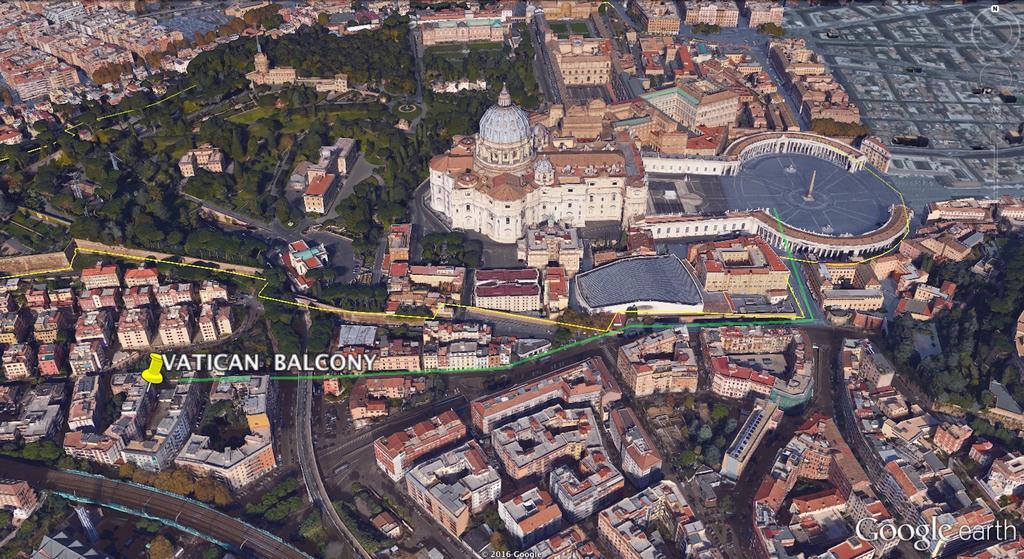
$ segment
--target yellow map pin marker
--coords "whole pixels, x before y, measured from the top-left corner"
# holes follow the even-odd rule
[[[163,381],[163,376],[161,372],[163,363],[163,359],[160,354],[150,353],[150,364],[141,374],[144,380],[152,384],[161,384]]]

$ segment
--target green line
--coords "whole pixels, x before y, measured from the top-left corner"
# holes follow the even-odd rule
[[[527,363],[544,359],[572,348],[632,329],[669,329],[682,327],[689,329],[713,327],[740,326],[751,324],[777,325],[799,325],[815,323],[812,304],[797,263],[791,260],[792,264],[788,266],[791,272],[792,281],[797,283],[798,298],[802,296],[802,301],[805,314],[805,318],[781,319],[756,319],[717,321],[704,322],[697,318],[695,322],[683,323],[628,324],[616,329],[601,333],[504,365],[457,370],[441,369],[429,369],[414,371],[380,371],[357,373],[307,375],[270,375],[269,380],[313,380],[348,379],[395,376],[438,375],[453,375],[469,373],[494,372],[505,371]],[[242,375],[236,376],[178,379],[183,382],[247,381],[253,376],[263,375]],[[783,248],[792,259],[792,245],[784,233],[777,211],[773,209],[772,213],[776,220],[780,235],[783,240]]]
[[[690,329],[711,327],[738,326],[755,323],[767,325],[776,324],[785,325],[814,323],[814,318],[798,319],[754,320],[744,322],[735,321],[713,322],[696,322],[684,324],[632,324],[558,347],[537,355],[526,358],[504,365],[456,370],[442,369],[379,371],[360,373],[325,374],[311,375],[269,375],[269,380],[311,380],[348,379],[381,377],[429,375],[452,375],[473,373],[505,371],[530,362],[546,358],[569,349],[612,335],[616,335],[626,330],[639,329],[661,329],[684,328]],[[254,376],[268,376],[255,373],[248,375],[240,375],[219,377],[187,378],[178,378],[177,382],[198,383],[206,383],[222,381],[233,382],[250,380]]]

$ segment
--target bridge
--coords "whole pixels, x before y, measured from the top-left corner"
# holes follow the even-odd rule
[[[273,534],[216,510],[200,502],[151,487],[129,482],[116,481],[90,473],[57,469],[1,457],[0,468],[9,477],[26,480],[36,488],[42,488],[73,501],[98,505],[157,521],[202,538],[241,556],[256,559],[314,559]]]

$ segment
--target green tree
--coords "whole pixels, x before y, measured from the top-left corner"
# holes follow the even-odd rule
[[[174,548],[171,542],[165,537],[161,535],[157,535],[150,543],[148,549],[148,555],[149,559],[173,559],[174,555]]]

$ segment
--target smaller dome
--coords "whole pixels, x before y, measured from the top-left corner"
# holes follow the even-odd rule
[[[534,170],[535,174],[540,174],[553,173],[555,169],[549,159],[545,155],[545,157],[538,158],[534,166]]]

